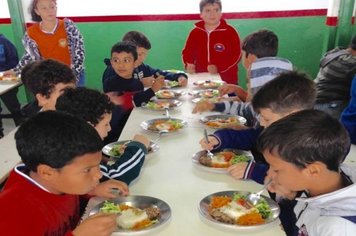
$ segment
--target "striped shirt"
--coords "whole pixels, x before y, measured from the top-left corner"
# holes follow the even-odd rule
[[[288,60],[283,58],[275,57],[264,57],[258,59],[254,62],[252,63],[250,71],[250,83],[251,95],[253,96],[264,84],[273,79],[281,73],[284,72],[293,70],[293,66],[291,62]]]

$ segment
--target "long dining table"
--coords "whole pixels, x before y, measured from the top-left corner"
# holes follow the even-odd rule
[[[172,118],[177,118],[187,121],[188,125],[178,132],[174,133],[163,134],[158,143],[160,147],[158,151],[152,154],[147,155],[144,166],[138,179],[130,185],[130,195],[141,195],[154,197],[163,200],[170,206],[172,215],[170,221],[164,225],[160,226],[152,235],[172,236],[179,235],[195,236],[196,235],[212,236],[219,235],[240,235],[247,232],[242,232],[222,227],[205,221],[200,215],[198,211],[199,202],[206,196],[216,192],[225,191],[255,191],[261,189],[262,186],[252,181],[235,180],[227,174],[209,172],[199,168],[193,164],[192,158],[195,153],[202,150],[198,142],[203,138],[204,125],[200,123],[200,117],[211,114],[218,114],[213,112],[209,112],[201,114],[192,114],[192,110],[194,106],[190,93],[194,91],[194,82],[202,80],[220,80],[219,76],[204,73],[189,75],[189,82],[187,88],[183,89],[184,94],[180,98],[182,105],[169,113]],[[158,133],[151,133],[144,130],[140,127],[141,122],[166,116],[163,111],[154,111],[139,107],[132,110],[132,112],[121,134],[119,140],[125,140],[132,139],[134,134],[141,133],[146,135],[152,140],[156,139]],[[286,235],[279,225],[278,218],[275,223],[266,227],[248,232],[249,235],[264,236],[271,236]],[[89,203],[87,208],[87,212],[102,200],[93,198]],[[210,128],[209,133],[215,131]]]

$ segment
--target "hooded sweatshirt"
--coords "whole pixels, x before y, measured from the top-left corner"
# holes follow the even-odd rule
[[[313,197],[305,197],[297,198],[298,202],[294,210],[298,219],[296,225],[298,228],[297,236],[329,236],[333,235],[342,236],[347,235],[351,236],[356,235],[356,183],[355,185],[356,177],[356,168],[345,165],[341,165],[342,174],[349,183],[349,185],[336,191]]]

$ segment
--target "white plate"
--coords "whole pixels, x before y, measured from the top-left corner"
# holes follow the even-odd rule
[[[182,91],[178,90],[174,90],[162,89],[164,90],[160,90],[155,93],[155,96],[159,99],[176,99],[180,97],[180,96],[184,94]]]
[[[118,156],[112,155],[110,154],[110,150],[112,149],[114,145],[121,145],[131,141],[133,140],[122,140],[124,141],[119,141],[111,143],[108,144],[103,147],[102,151],[105,155],[116,158],[120,158]],[[159,150],[159,146],[158,144],[151,141],[150,140],[150,144],[148,148],[148,154],[154,153],[155,152]]]
[[[252,231],[259,230],[265,227],[270,227],[268,226],[274,225],[275,221],[277,220],[280,213],[280,209],[277,203],[268,197],[261,195],[267,202],[271,208],[272,213],[270,217],[266,221],[264,224],[248,226],[237,225],[229,224],[218,221],[212,217],[209,213],[209,206],[212,197],[217,196],[226,196],[233,197],[234,193],[246,195],[251,192],[239,191],[223,191],[221,192],[217,192],[209,195],[203,198],[200,202],[198,208],[199,213],[204,221],[208,224],[216,226],[221,228],[239,231]]]
[[[156,118],[158,119],[153,119],[146,121],[145,121],[140,124],[141,128],[142,128],[147,131],[156,132],[154,133],[159,133],[160,130],[155,127],[152,127],[154,123],[161,120],[167,122],[165,121],[173,120],[171,121],[176,121],[180,122],[183,126],[181,128],[174,130],[168,131],[169,133],[176,132],[182,129],[186,126],[187,126],[187,122],[181,119],[173,118]]]
[[[243,125],[246,123],[246,119],[243,117],[235,115],[231,115],[221,114],[219,115],[212,115],[206,116],[201,118],[200,121],[202,123],[207,127],[215,129],[220,129],[233,127],[235,125]],[[206,125],[207,122],[219,119],[226,120],[224,119],[233,118],[231,117],[237,118],[238,122],[239,123],[226,123],[226,125],[223,125],[219,127],[215,127]]]
[[[224,84],[225,84],[225,82],[221,80],[202,80],[192,83],[197,87],[201,89],[216,89]]]
[[[155,100],[149,101],[149,103],[161,104],[162,106],[156,109],[149,106],[148,103],[142,104],[141,108],[142,107],[146,109],[156,111],[160,111],[165,110],[165,106],[168,105],[168,109],[174,109],[182,105],[182,102],[178,100],[174,99],[157,99]]]
[[[215,98],[219,96],[219,91],[215,89],[206,89],[204,90],[194,91],[190,93],[193,97],[198,98],[203,98],[207,99],[211,98]]]
[[[160,209],[160,217],[158,218],[158,222],[148,227],[138,230],[129,230],[121,229],[117,228],[113,235],[134,235],[147,233],[152,232],[163,225],[168,222],[171,217],[171,209],[167,203],[159,199],[153,197],[145,196],[129,196],[127,197],[119,197],[115,199],[108,201],[117,204],[124,204],[138,208],[142,209],[150,207],[156,207]],[[97,205],[89,212],[89,216],[99,212],[101,207],[103,207],[104,202],[102,202]]]
[[[205,171],[214,173],[227,174],[227,168],[219,168],[211,167],[204,165],[199,162],[199,158],[204,155],[205,156],[207,155],[207,151],[205,149],[194,154],[192,158],[192,161],[195,167],[197,167],[197,168]],[[253,160],[254,158],[251,152],[249,151],[240,150],[236,149],[224,149],[224,150],[216,152],[211,152],[213,153],[217,153],[225,151],[230,151],[235,153],[239,155],[243,154],[250,158],[250,160]]]

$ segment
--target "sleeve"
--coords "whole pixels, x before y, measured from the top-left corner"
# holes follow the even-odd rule
[[[188,64],[195,64],[195,55],[194,36],[194,28],[190,33],[186,41],[186,43],[182,52],[182,58],[185,69],[187,65]]]
[[[131,141],[127,146],[122,156],[115,161],[112,165],[105,164],[101,164],[100,167],[101,171],[106,178],[112,179],[116,179],[124,182],[128,184],[138,177],[140,173],[142,165],[143,165],[147,151],[146,147],[141,143],[135,141]]]
[[[188,78],[187,74],[183,73],[175,73],[167,71],[160,71],[159,73],[164,76],[166,80],[175,81],[177,81],[180,76],[184,76],[187,80]]]
[[[144,91],[138,92],[133,95],[133,100],[136,107],[140,107],[142,104],[143,103],[147,103],[154,95],[155,97],[155,92],[150,88]]]
[[[228,44],[227,52],[223,60],[214,61],[210,62],[218,67],[218,71],[223,72],[227,71],[228,70],[239,62],[241,55],[240,37],[239,36],[236,30],[231,26],[229,26],[227,31],[226,37]]]
[[[13,68],[17,65],[19,60],[16,48],[10,41],[6,39],[4,42],[5,58],[8,69],[12,69]]]
[[[251,128],[249,129],[241,130],[223,129],[219,130],[214,133],[214,137],[215,137],[219,140],[219,144],[215,147],[214,146],[214,150],[219,150],[227,148],[239,149],[244,150],[250,150],[254,148],[256,144],[257,138],[259,135],[261,131],[261,129],[257,129]]]
[[[250,127],[254,127],[258,124],[257,113],[254,112],[253,108],[251,103],[238,102],[224,101],[225,107],[224,113],[236,115],[246,118],[246,126]]]
[[[262,163],[257,163],[254,161],[250,161],[248,164],[248,165],[245,170],[243,177],[243,179],[251,179],[257,182],[257,183],[264,184],[264,180],[266,175],[269,168],[270,167],[266,164]]]
[[[307,228],[309,236],[317,236],[321,235],[325,236],[344,235],[353,235],[356,231],[356,224],[341,217],[335,216],[321,216],[316,219],[314,223],[311,224],[309,228]]]
[[[34,40],[30,38],[27,32],[26,32],[22,41],[23,41],[24,49],[25,49],[24,54],[17,65],[14,69],[15,72],[20,73],[23,67],[29,63],[33,61],[40,60],[41,58],[37,43]]]
[[[69,40],[71,52],[72,61],[71,68],[74,72],[76,76],[77,80],[79,78],[81,73],[84,68],[85,51],[84,50],[84,40],[82,35],[77,27],[71,20],[67,19],[65,19],[66,28],[67,34]]]

